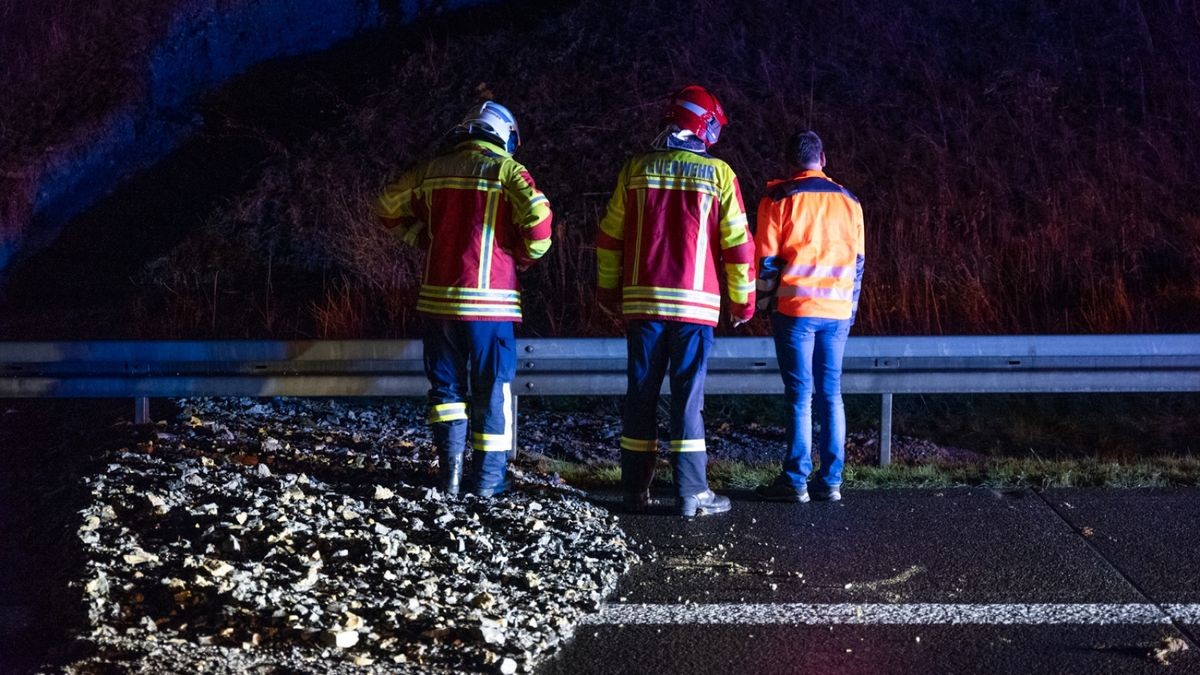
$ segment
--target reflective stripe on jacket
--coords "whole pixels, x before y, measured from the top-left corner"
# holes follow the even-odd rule
[[[778,300],[777,311],[789,316],[837,319],[849,319],[857,308],[865,252],[863,212],[858,198],[818,170],[805,170],[786,180],[771,181],[767,187],[767,194],[760,202],[757,215],[756,256],[759,262],[758,289],[760,301],[773,295]]]
[[[737,178],[727,163],[706,154],[677,149],[653,151],[633,158],[623,167],[597,236],[598,292],[621,294],[623,316],[630,319],[672,320],[716,326],[719,319],[723,276],[732,316],[748,319],[754,308],[753,246]]]
[[[497,145],[473,139],[459,144],[450,152],[428,161],[385,188],[377,204],[377,213],[394,234],[407,243],[427,250],[426,266],[417,304],[418,311],[437,318],[521,321],[520,288],[517,273],[544,255],[550,246],[552,213],[547,198],[539,191],[527,170]]]

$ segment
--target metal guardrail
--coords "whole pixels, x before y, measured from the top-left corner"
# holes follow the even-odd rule
[[[67,342],[0,342],[0,398],[89,397],[134,397],[136,418],[147,421],[149,397],[200,396],[420,396],[427,391],[419,340],[293,342],[243,341]],[[851,337],[845,351],[843,385],[845,394],[881,394],[880,463],[890,463],[892,404],[894,394],[939,393],[994,393],[1177,392],[1200,391],[1200,334],[1168,335],[880,337]],[[512,389],[516,395],[617,395],[625,393],[626,345],[622,338],[518,340],[518,373]],[[783,391],[771,338],[720,338],[714,343],[705,390],[711,394],[775,394]]]

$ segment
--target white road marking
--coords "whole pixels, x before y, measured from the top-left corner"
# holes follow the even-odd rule
[[[766,625],[821,625],[844,624],[871,625],[1083,625],[1166,624],[1175,619],[1185,623],[1200,623],[1200,604],[1153,605],[1146,604],[873,604],[730,603],[726,604],[612,604],[604,606],[600,612],[583,619],[583,623],[595,625],[683,625],[687,624]]]
[[[1200,604],[1167,604],[1164,608],[1171,616],[1181,623],[1200,624]]]

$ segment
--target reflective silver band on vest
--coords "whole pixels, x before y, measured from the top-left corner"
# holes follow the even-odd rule
[[[798,264],[792,265],[784,269],[783,273],[788,276],[813,277],[824,277],[842,280],[847,279],[853,279],[856,272],[856,266],[805,265]]]
[[[853,289],[825,288],[820,288],[793,286],[784,286],[778,290],[776,295],[780,297],[804,297],[850,301],[853,299]]]

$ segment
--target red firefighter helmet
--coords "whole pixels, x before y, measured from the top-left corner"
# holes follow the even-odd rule
[[[685,87],[671,97],[663,116],[664,124],[668,124],[693,133],[704,142],[706,147],[717,143],[722,127],[728,122],[721,105],[715,96],[699,85],[690,85]]]

